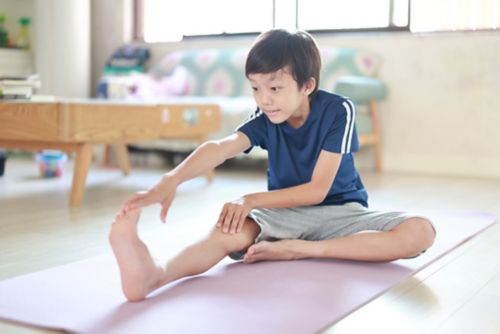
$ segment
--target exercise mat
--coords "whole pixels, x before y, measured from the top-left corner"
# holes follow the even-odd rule
[[[247,264],[225,260],[203,275],[184,279],[170,284],[153,293],[144,301],[137,303],[127,303],[120,289],[119,273],[114,258],[110,254],[13,278],[0,282],[0,319],[47,328],[86,333],[306,333],[316,332],[338,321],[383,293],[406,278],[416,273],[493,224],[496,218],[489,213],[465,212],[435,212],[426,214],[433,220],[438,232],[434,246],[421,256],[414,259],[396,261],[391,263],[374,263],[332,260],[319,260],[277,261]]]

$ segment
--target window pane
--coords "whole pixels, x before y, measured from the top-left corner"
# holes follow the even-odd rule
[[[230,33],[253,32],[260,32],[268,30],[273,27],[273,0],[248,0],[244,1],[240,0],[226,0],[223,9],[219,9],[218,19],[224,22],[224,32]]]
[[[299,0],[299,28],[307,30],[340,29],[374,28],[385,27],[389,27],[390,0]]]
[[[214,0],[209,1],[193,0],[144,0],[144,38],[146,42],[175,41],[181,40],[183,35],[203,35],[227,33],[258,32],[272,28],[272,0],[256,0],[248,1]]]
[[[416,32],[439,31],[469,30],[484,29],[497,29],[500,25],[499,4],[500,0],[443,0],[439,1],[427,0],[420,0],[418,1],[412,1],[411,10],[411,31]]]
[[[409,0],[394,0],[393,3],[393,24],[397,27],[406,27],[408,26],[408,22],[409,16],[408,18],[409,6]]]
[[[292,30],[296,29],[296,5],[295,1],[287,0],[275,0],[275,28],[286,29]]]

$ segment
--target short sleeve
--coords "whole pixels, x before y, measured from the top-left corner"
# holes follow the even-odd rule
[[[349,99],[345,99],[340,104],[336,103],[330,107],[336,109],[331,111],[335,115],[328,131],[323,145],[323,149],[332,152],[343,154],[348,154],[359,150],[359,145],[355,123],[356,114],[354,104]]]
[[[261,110],[257,109],[256,111],[251,114],[249,118],[235,129],[235,132],[239,131],[245,134],[249,139],[251,143],[251,147],[243,152],[248,154],[254,146],[258,146],[262,148],[267,150],[267,125],[265,116]]]

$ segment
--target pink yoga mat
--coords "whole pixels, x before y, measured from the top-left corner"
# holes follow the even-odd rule
[[[485,213],[429,213],[438,231],[435,246],[417,259],[396,261],[392,263],[369,263],[329,260],[312,260],[265,262],[248,265],[242,263],[225,261],[203,275],[186,279],[166,286],[141,303],[127,303],[121,293],[118,272],[114,260],[110,255],[70,264],[0,282],[0,318],[32,325],[75,332],[96,333],[314,333],[341,319],[404,279],[414,274],[494,223],[495,216]]]

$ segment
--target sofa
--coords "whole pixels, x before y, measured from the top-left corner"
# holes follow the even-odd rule
[[[248,48],[205,48],[203,49],[189,49],[174,51],[167,54],[144,74],[135,74],[124,77],[108,77],[108,98],[120,98],[132,100],[160,100],[175,103],[204,102],[218,104],[221,108],[222,118],[221,131],[213,134],[209,138],[220,138],[233,132],[236,127],[243,122],[256,107],[252,94],[251,88],[243,74]],[[364,50],[349,48],[329,48],[321,48],[322,68],[320,79],[320,88],[328,91],[332,91],[351,98],[357,107],[357,125],[361,146],[375,146],[375,170],[381,170],[380,127],[378,119],[377,103],[387,95],[384,83],[376,78],[382,62],[378,55]],[[183,140],[160,140],[139,145],[145,148],[153,148],[177,152],[190,152],[200,143]],[[249,156],[260,158],[266,156],[265,152],[255,148]]]

